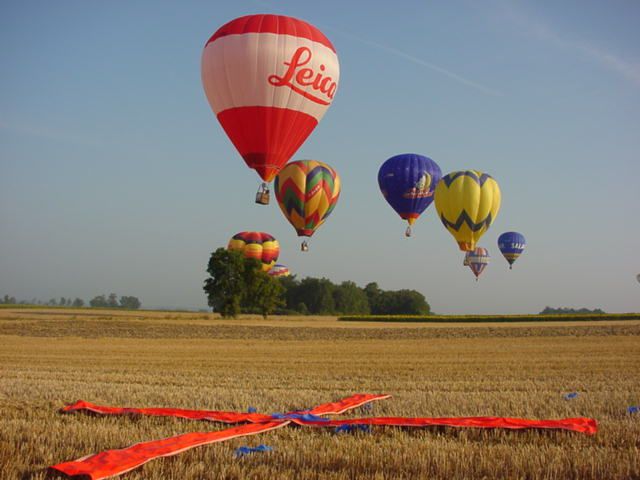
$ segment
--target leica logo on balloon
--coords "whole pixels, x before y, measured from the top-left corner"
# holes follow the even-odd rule
[[[319,66],[320,72],[316,72],[311,68],[305,66],[312,60],[312,53],[310,49],[306,47],[300,47],[294,53],[290,61],[284,63],[288,68],[284,75],[280,77],[274,74],[268,77],[269,83],[275,86],[287,86],[297,93],[314,102],[323,105],[329,105],[335,94],[337,87],[337,83],[329,76],[325,77],[322,72],[327,68],[323,65]],[[314,90],[323,94],[329,99],[328,101],[318,97],[312,92],[308,92],[305,87],[310,87]]]

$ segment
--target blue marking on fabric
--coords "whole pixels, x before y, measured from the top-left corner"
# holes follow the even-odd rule
[[[576,398],[577,396],[578,398],[578,392],[572,392],[564,395],[564,399],[567,400],[571,400]]]
[[[250,454],[258,452],[266,452],[274,450],[272,447],[262,444],[261,444],[256,447],[252,447],[244,446],[240,447],[235,450],[234,455],[238,458]]]
[[[371,433],[371,425],[346,424],[336,427],[334,431],[335,434],[346,433],[352,433],[360,431],[366,433]]]
[[[286,413],[288,414],[280,413],[274,413],[270,416],[274,419],[285,420],[293,420],[297,419],[310,422],[329,422],[329,419],[308,413]]]

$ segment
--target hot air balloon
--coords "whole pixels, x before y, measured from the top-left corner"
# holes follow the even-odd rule
[[[501,252],[509,264],[511,270],[513,264],[525,249],[526,245],[526,240],[524,236],[517,232],[505,232],[498,237],[498,246]]]
[[[451,172],[442,178],[436,187],[434,196],[435,206],[442,223],[454,237],[462,251],[471,251],[475,249],[476,243],[495,219],[499,211],[501,199],[500,190],[497,182],[488,174],[473,170]]]
[[[202,83],[210,105],[226,133],[249,167],[255,169],[264,182],[256,198],[257,203],[268,204],[268,184],[304,142],[319,122],[332,102],[339,84],[339,63],[335,48],[320,30],[306,22],[287,16],[259,14],[241,17],[231,21],[217,30],[206,43],[202,54],[201,69]]]
[[[267,272],[268,274],[269,275],[276,278],[281,277],[285,277],[290,275],[290,271],[289,271],[288,267],[285,266],[280,264],[276,264]]]
[[[318,228],[322,225],[333,210],[340,196],[341,182],[338,173],[330,166],[322,162],[311,160],[302,160],[289,163],[280,171],[276,177],[274,185],[276,197],[282,212],[294,228],[299,236],[311,237]],[[301,246],[301,251],[306,251],[308,247],[306,239]]]
[[[409,224],[405,233],[407,237],[411,236],[411,227],[415,221],[432,202],[435,188],[442,175],[440,168],[434,161],[427,157],[416,154],[401,154],[390,158],[383,163],[378,172],[378,181],[381,192],[387,201],[402,219],[406,220]]]
[[[237,250],[242,252],[246,258],[254,258],[262,262],[262,271],[268,272],[275,264],[279,255],[280,248],[278,242],[274,237],[267,233],[261,232],[240,232],[233,236],[228,243],[228,250]]]
[[[480,276],[488,264],[489,262],[490,256],[487,249],[481,247],[477,247],[472,251],[466,253],[466,262],[469,267],[475,276],[477,281],[479,276]]]

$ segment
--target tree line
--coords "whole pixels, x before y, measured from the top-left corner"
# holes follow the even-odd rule
[[[139,309],[141,306],[141,302],[137,297],[131,296],[122,296],[118,297],[114,292],[109,295],[98,295],[89,301],[89,306],[99,308],[110,308]],[[14,296],[5,295],[0,298],[0,304],[57,306],[62,306],[79,308],[85,306],[84,300],[77,297],[74,299],[62,297],[58,300],[54,298],[44,301],[34,298],[30,300],[16,300]]]
[[[285,290],[284,297],[284,307],[280,313],[303,314],[364,314],[387,315],[427,315],[431,313],[430,306],[423,295],[419,291],[406,289],[394,291],[383,290],[374,282],[369,283],[363,288],[359,287],[354,281],[345,281],[337,284],[326,278],[307,277],[299,280],[294,276],[279,279]]]
[[[210,308],[226,317],[235,317],[240,313],[257,313],[266,317],[271,313],[304,315],[313,314],[327,315],[334,314],[374,314],[389,315],[404,314],[427,315],[431,313],[429,304],[421,293],[414,290],[387,291],[380,289],[377,283],[369,283],[363,289],[350,280],[337,284],[326,278],[307,277],[299,280],[294,276],[274,278],[264,272],[258,260],[245,258],[240,252],[220,248],[211,254],[207,269],[209,277],[205,279],[204,289]]]
[[[137,297],[131,296],[121,296],[119,300],[117,295],[114,293],[107,295],[99,295],[90,300],[89,304],[91,307],[102,308],[113,308],[134,309],[139,309],[141,306],[141,302]]]
[[[548,306],[539,313],[542,314],[573,314],[571,315],[578,314],[605,314],[606,312],[599,308],[591,310],[586,308],[581,308],[579,309],[563,307],[557,308],[553,308]]]

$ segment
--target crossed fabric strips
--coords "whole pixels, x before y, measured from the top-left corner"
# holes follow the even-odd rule
[[[412,418],[398,417],[374,417],[339,420],[328,419],[324,416],[340,414],[392,396],[381,394],[356,394],[335,402],[323,404],[309,410],[269,415],[257,413],[243,413],[220,411],[192,410],[167,408],[126,408],[101,406],[80,400],[63,408],[61,412],[67,413],[86,411],[102,415],[139,415],[173,417],[243,425],[216,431],[187,433],[172,437],[140,443],[121,449],[109,450],[49,467],[53,471],[94,480],[98,480],[118,475],[132,470],[155,458],[174,455],[194,447],[265,432],[291,425],[307,427],[345,429],[349,427],[365,429],[372,426],[418,427],[437,426],[516,429],[557,429],[574,431],[590,435],[597,433],[597,424],[594,419],[581,417],[555,420],[534,420],[499,417]]]

